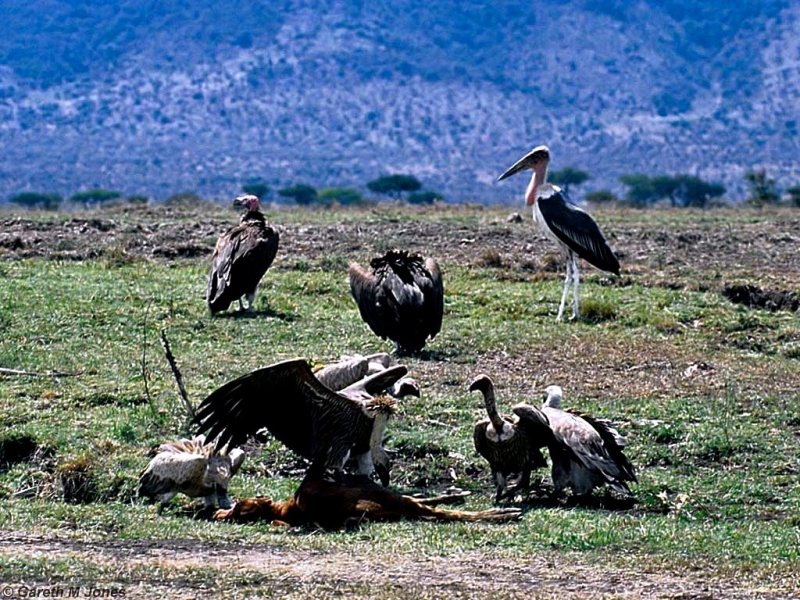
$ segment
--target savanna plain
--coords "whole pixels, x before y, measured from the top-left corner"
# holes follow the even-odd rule
[[[346,209],[266,208],[267,217],[281,232],[280,250],[260,289],[255,314],[209,317],[204,302],[206,267],[217,236],[239,218],[230,208],[210,204],[120,207],[91,212],[0,212],[0,367],[28,372],[0,374],[0,586],[8,598],[54,586],[122,593],[126,598],[265,597],[300,598],[784,598],[800,598],[800,212],[791,209],[637,210],[608,207],[592,211],[622,263],[622,277],[611,277],[583,265],[581,320],[555,323],[565,267],[556,249],[536,230],[527,212],[522,223],[506,221],[512,207],[381,205]],[[470,379],[483,372],[495,380],[501,412],[520,400],[539,404],[546,385],[560,384],[567,405],[610,420],[628,439],[626,453],[638,471],[634,503],[616,503],[599,491],[591,502],[552,500],[546,486],[518,503],[526,510],[520,521],[505,524],[367,523],[341,532],[212,522],[194,501],[179,495],[162,513],[135,497],[137,480],[155,445],[193,433],[159,340],[164,329],[194,405],[222,383],[260,366],[298,356],[320,365],[349,354],[392,350],[361,322],[347,283],[347,267],[397,246],[439,259],[446,284],[443,330],[419,355],[401,359],[421,385],[422,397],[403,400],[387,431],[395,490],[434,495],[454,485],[470,492],[465,508],[489,508],[494,494],[488,467],[472,448],[472,424],[483,415],[481,395],[467,392]],[[273,440],[248,443],[244,465],[229,487],[232,498],[261,495],[284,499],[294,493],[305,463]]]

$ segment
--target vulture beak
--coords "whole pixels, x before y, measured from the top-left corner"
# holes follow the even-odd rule
[[[244,202],[245,196],[237,196],[233,201],[233,206],[236,207],[243,206]]]

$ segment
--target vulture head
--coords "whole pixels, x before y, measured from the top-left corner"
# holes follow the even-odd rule
[[[232,204],[237,207],[241,207],[245,208],[248,212],[260,210],[260,203],[258,197],[254,195],[251,194],[241,195],[235,198]]]
[[[544,406],[555,408],[561,408],[561,403],[563,399],[563,391],[561,387],[557,385],[550,385],[545,390],[545,397]]]

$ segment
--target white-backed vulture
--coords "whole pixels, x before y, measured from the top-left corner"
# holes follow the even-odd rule
[[[403,250],[390,250],[385,255],[370,260],[371,272],[354,262],[349,266],[349,279],[352,294],[359,308],[361,317],[375,334],[384,339],[388,338],[394,342],[398,353],[414,353],[422,349],[429,338],[433,339],[441,329],[444,305],[442,276],[437,260],[430,258],[426,259]]]
[[[632,494],[626,482],[637,482],[633,466],[623,452],[625,440],[606,420],[594,418],[586,414],[561,409],[563,394],[562,387],[553,385],[546,388],[546,399],[541,410],[549,420],[551,429],[556,437],[572,450],[573,455],[551,452],[553,486],[557,494],[570,487],[573,493],[580,496],[590,494],[597,486],[606,485],[626,495]]]
[[[244,310],[242,296],[248,301],[247,311],[253,311],[256,291],[260,281],[274,260],[278,249],[279,241],[278,231],[267,224],[256,196],[246,195],[237,197],[233,205],[245,207],[246,211],[242,216],[239,224],[227,230],[218,240],[212,256],[207,282],[206,300],[211,314],[227,310],[231,303],[238,300],[240,310]]]
[[[359,474],[370,475],[376,470],[385,486],[389,480],[390,460],[382,445],[384,429],[395,408],[395,401],[389,397],[372,395],[388,387],[408,372],[404,366],[396,366],[366,378],[338,392],[334,392],[315,378],[308,363],[302,359],[293,359],[256,370],[225,384],[209,395],[199,406],[195,419],[200,433],[205,433],[209,440],[215,439],[218,447],[228,444],[239,445],[258,430],[264,428],[290,449],[311,461],[307,474],[322,477],[329,468],[338,476],[350,456],[356,460]]]
[[[480,375],[469,385],[469,391],[482,391],[488,416],[474,424],[473,439],[476,451],[489,462],[496,487],[495,502],[499,502],[507,492],[508,478],[513,474],[519,475],[518,484],[507,493],[512,498],[515,492],[528,489],[530,485],[530,474],[533,469],[548,466],[540,449],[554,444],[554,439],[546,416],[540,411],[528,405],[518,405],[513,408],[514,417],[502,416],[498,413],[493,382],[487,375]]]
[[[230,508],[231,504],[227,491],[230,479],[238,470],[244,459],[244,452],[240,449],[216,451],[213,444],[206,443],[204,436],[198,436],[192,439],[184,439],[160,445],[157,452],[141,475],[137,492],[139,496],[158,497],[159,501],[158,513],[177,493],[183,493],[190,497],[202,497],[207,508],[213,507],[216,503],[221,508]]]
[[[398,364],[388,353],[377,353],[371,355],[363,356],[359,355],[349,356],[343,356],[338,362],[329,364],[316,371],[314,375],[325,385],[335,391],[340,390],[352,385],[365,378],[387,369]],[[385,391],[395,398],[401,399],[408,396],[420,397],[420,391],[418,383],[412,378],[405,376],[397,381]]]

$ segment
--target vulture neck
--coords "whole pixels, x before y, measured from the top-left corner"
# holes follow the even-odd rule
[[[503,435],[505,423],[504,421],[497,411],[495,394],[493,386],[489,386],[484,392],[484,398],[486,410],[490,420],[498,436]]]
[[[243,214],[240,221],[242,223],[253,221],[257,221],[265,224],[265,218],[263,214],[260,210],[250,210]]]

